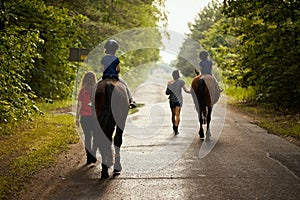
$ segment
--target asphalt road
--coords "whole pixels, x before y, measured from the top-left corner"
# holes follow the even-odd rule
[[[226,101],[224,96],[214,108],[211,129],[212,136],[210,141],[200,141],[198,135],[198,122],[192,99],[189,94],[184,94],[184,103],[181,114],[181,122],[179,128],[179,135],[175,136],[172,130],[171,120],[167,97],[164,93],[166,84],[158,79],[153,79],[138,88],[134,93],[135,101],[144,102],[145,106],[138,112],[128,117],[124,137],[124,141],[121,151],[121,161],[123,165],[123,170],[120,176],[112,177],[107,180],[100,180],[100,172],[99,163],[94,167],[88,167],[84,165],[84,156],[68,176],[58,185],[47,190],[47,195],[42,198],[36,197],[36,199],[73,199],[77,200],[94,199],[237,199],[300,199],[300,148],[275,135],[269,134],[265,130],[250,122],[249,118],[226,108]]]

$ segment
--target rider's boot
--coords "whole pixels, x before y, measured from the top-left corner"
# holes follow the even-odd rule
[[[130,106],[130,110],[131,109],[138,107],[136,106],[136,102],[132,99],[131,98],[129,102]]]

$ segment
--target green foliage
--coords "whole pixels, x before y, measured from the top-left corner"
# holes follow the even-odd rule
[[[211,54],[212,49],[215,45],[212,46],[211,44],[207,45],[203,42],[201,40],[207,37],[207,31],[222,17],[221,15],[220,4],[216,1],[212,1],[208,6],[202,9],[198,14],[193,25],[191,22],[189,25],[191,32],[188,37],[184,42],[182,46],[175,66],[181,71],[183,75],[188,76],[195,76],[195,69],[199,69],[199,62],[198,58],[199,56],[199,52],[203,50],[207,50]]]
[[[278,0],[274,1],[268,0],[224,0],[222,5],[217,3],[213,3],[201,11],[194,23],[190,25],[191,32],[190,37],[198,42],[204,49],[208,50],[215,64],[214,66],[221,69],[223,80],[226,84],[246,88],[252,88],[258,102],[264,102],[296,111],[300,110],[300,72],[299,74],[300,52],[299,38],[300,30],[300,5],[299,1],[291,0]]]
[[[13,121],[30,116],[34,111],[39,109],[34,105],[33,100],[41,98],[50,99],[63,99],[71,96],[77,69],[77,65],[68,61],[69,53],[69,48],[74,47],[93,49],[100,43],[112,36],[125,30],[140,27],[156,27],[159,20],[164,17],[164,13],[154,5],[164,6],[164,0],[138,0],[102,1],[94,0],[86,1],[72,0],[68,1],[52,0],[17,0],[13,1],[1,1],[0,8],[0,81],[1,85],[0,92],[0,123]],[[159,59],[159,51],[149,49],[133,53],[124,58],[124,69],[137,66],[141,63]]]
[[[291,137],[296,139],[298,142],[300,138],[300,125],[299,121],[300,117],[299,113],[295,114],[294,115],[279,108],[264,104],[259,103],[252,101],[244,102],[246,101],[226,101],[232,108],[238,108],[238,110],[245,113],[256,121],[252,121],[270,132],[270,133],[275,134],[286,137]],[[299,142],[295,143],[299,145]],[[289,140],[292,141],[294,140]]]
[[[229,85],[224,88],[224,90],[225,94],[229,96],[233,99],[240,102],[251,101],[255,100],[255,92],[254,88],[250,86],[250,87],[245,88],[239,87]]]
[[[294,0],[284,1],[275,1],[266,0],[262,1],[227,1],[227,6],[224,12],[227,17],[239,21],[239,27],[232,32],[236,37],[240,38],[239,51],[240,57],[239,62],[236,66],[242,73],[243,78],[238,82],[244,86],[253,86],[256,88],[257,100],[264,101],[295,110],[299,110],[300,106],[300,93],[299,56],[300,50],[299,46],[300,22],[300,3]]]
[[[14,121],[24,117],[30,116],[34,109],[32,100],[35,96],[30,86],[26,82],[26,76],[30,70],[34,68],[34,58],[39,56],[36,48],[42,41],[40,40],[38,31],[32,30],[28,30],[23,27],[18,25],[17,22],[18,18],[10,13],[2,12],[0,16],[1,31],[0,32],[0,83],[0,108],[1,112],[0,117],[0,123]]]

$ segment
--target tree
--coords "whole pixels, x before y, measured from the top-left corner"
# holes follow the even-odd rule
[[[237,1],[223,1],[226,6],[224,12],[227,18],[239,21],[239,28],[234,30],[235,37],[240,38],[239,50],[240,56],[240,62],[237,66],[244,72],[241,84],[245,86],[253,86],[256,88],[258,100],[265,101],[284,107],[287,107],[298,111],[300,107],[299,97],[300,97],[299,53],[299,44],[300,24],[299,19],[300,2],[295,0],[279,0],[273,1],[269,0],[259,1],[239,0]]]
[[[216,1],[212,1],[198,13],[194,23],[189,23],[189,28],[191,32],[183,43],[179,55],[177,59],[176,68],[180,69],[184,76],[194,76],[195,74],[194,70],[198,67],[198,62],[197,58],[199,57],[199,52],[206,49],[211,55],[213,46],[210,44],[206,44],[202,42],[209,34],[207,34],[211,27],[222,17],[221,12],[221,8],[220,4]]]
[[[157,27],[157,23],[160,17],[165,15],[153,4],[164,5],[164,0],[121,0],[117,1],[111,0],[105,0],[101,1],[95,0],[84,1],[74,0],[67,1],[55,0],[16,0],[14,1],[1,1],[0,26],[0,33],[1,37],[0,44],[1,59],[0,78],[1,87],[0,106],[1,111],[0,118],[0,122],[9,121],[22,118],[31,114],[37,107],[33,105],[36,98],[66,98],[72,96],[73,84],[76,74],[76,66],[68,61],[70,47],[76,47],[92,49],[111,36],[126,30],[138,27]],[[132,53],[124,58],[125,66],[129,68],[143,62],[156,61],[159,57],[159,53],[157,49],[146,49]],[[148,42],[153,42],[153,38]]]

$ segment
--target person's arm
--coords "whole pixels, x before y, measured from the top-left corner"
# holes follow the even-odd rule
[[[171,94],[171,90],[169,88],[170,83],[171,85],[171,81],[168,81],[167,86],[165,93],[166,95],[170,95]]]
[[[118,64],[116,68],[118,75],[120,71],[120,64]]]
[[[82,102],[80,101],[78,101],[76,115],[76,126],[79,126],[80,122],[80,118],[79,120],[80,116],[80,111],[82,106]]]
[[[183,89],[186,93],[191,93],[191,91],[187,89],[185,85],[184,84]]]

